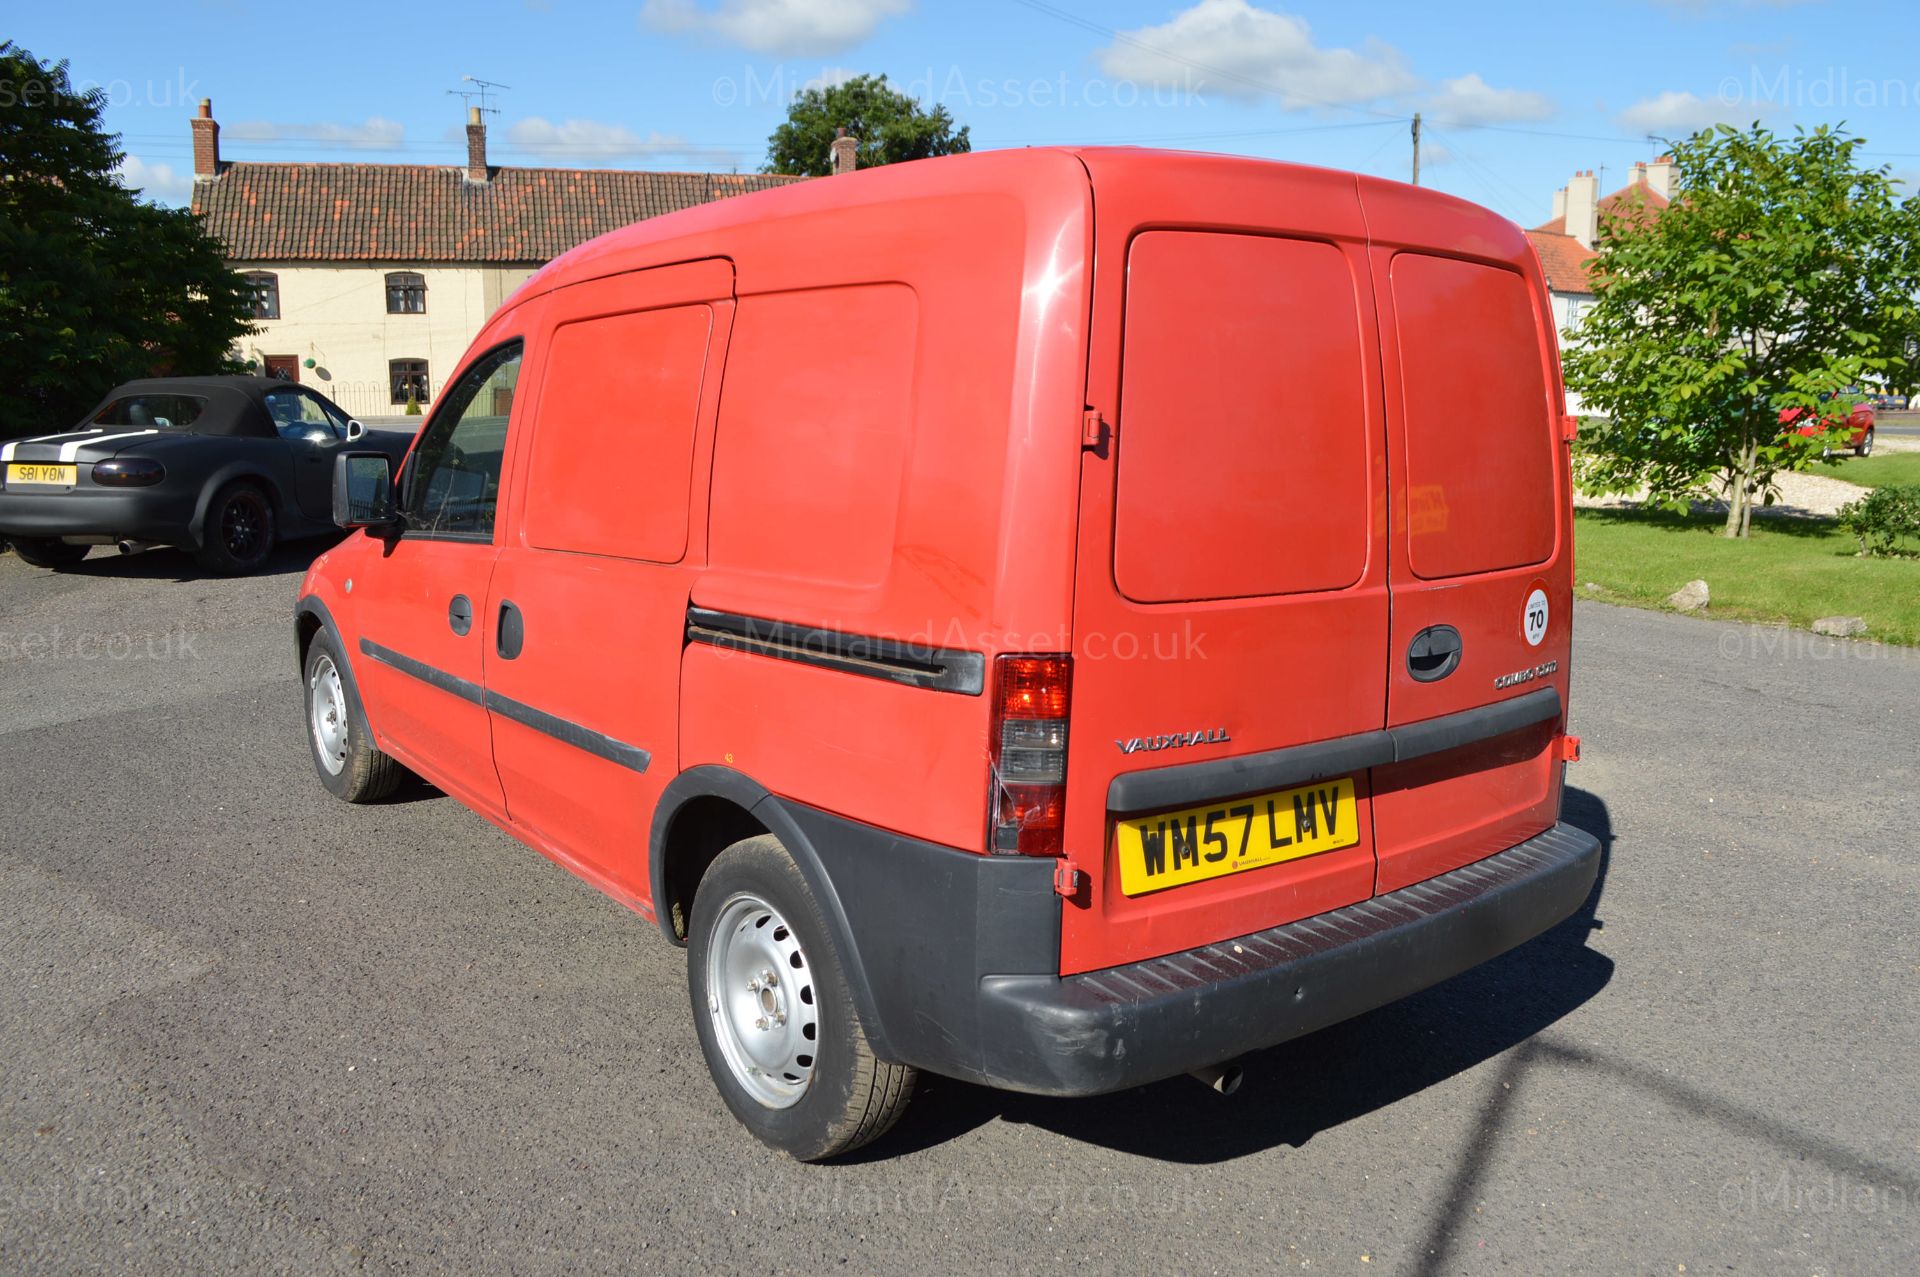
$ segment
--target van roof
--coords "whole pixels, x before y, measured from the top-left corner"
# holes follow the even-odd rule
[[[749,193],[643,220],[588,241],[554,259],[533,276],[514,298],[516,302],[553,289],[616,273],[725,253],[723,233],[738,226],[788,220],[796,224],[841,210],[892,202],[994,193],[1034,205],[1055,204],[1068,189],[1099,188],[1103,178],[1138,177],[1146,169],[1157,179],[1176,185],[1184,175],[1203,170],[1259,169],[1351,177],[1372,186],[1396,189],[1400,199],[1474,221],[1484,219],[1500,238],[1520,234],[1518,226],[1479,206],[1439,192],[1313,166],[1234,155],[1128,147],[1046,147],[980,152],[880,167]],[[804,225],[794,228],[804,244]]]

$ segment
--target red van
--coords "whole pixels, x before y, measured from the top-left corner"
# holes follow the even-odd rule
[[[395,478],[379,454],[338,460],[336,521],[363,530],[315,562],[299,593],[297,628],[312,751],[321,782],[348,802],[380,798],[406,767],[650,919],[687,952],[692,1008],[709,1068],[729,1108],[764,1142],[809,1160],[871,1141],[900,1115],[919,1070],[1032,1093],[1087,1096],[1188,1072],[1230,1083],[1233,1060],[1419,990],[1527,940],[1573,912],[1597,877],[1596,840],[1560,822],[1570,641],[1570,495],[1563,400],[1546,288],[1521,230],[1463,201],[1382,180],[1250,159],[1126,150],[1030,149],[933,160],[810,182],[653,219],[586,244],[550,264],[490,320]]]

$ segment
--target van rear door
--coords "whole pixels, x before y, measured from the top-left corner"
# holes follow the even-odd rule
[[[1391,183],[1361,178],[1360,188],[1372,238],[1372,277],[1380,320],[1391,496],[1392,628],[1386,676],[1388,725],[1397,729],[1450,715],[1491,731],[1455,731],[1459,743],[1418,759],[1375,768],[1373,811],[1381,893],[1392,891],[1503,850],[1551,826],[1557,817],[1570,644],[1571,570],[1567,452],[1560,429],[1563,400],[1548,299],[1530,247],[1518,229],[1478,207]]]
[[[1257,790],[1231,769],[1244,756],[1380,732],[1385,723],[1388,632],[1385,439],[1364,220],[1351,176],[1183,156],[1178,175],[1116,155],[1089,154],[1098,231],[1088,402],[1096,411],[1082,468],[1066,833],[1067,852],[1087,880],[1063,908],[1062,973],[1099,969],[1255,931],[1366,899],[1376,874],[1366,764],[1343,766],[1338,757]],[[1164,767],[1196,763],[1168,784]]]

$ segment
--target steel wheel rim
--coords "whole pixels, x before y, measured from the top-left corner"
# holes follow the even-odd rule
[[[229,502],[222,515],[222,532],[227,548],[235,557],[243,560],[251,557],[256,553],[260,539],[262,519],[254,501],[246,497],[237,497]]]
[[[791,927],[772,905],[753,893],[734,894],[722,907],[709,939],[706,967],[707,1008],[717,1043],[735,1081],[758,1103],[773,1109],[789,1108],[803,1098],[814,1076],[818,1044],[818,1009],[811,968]]]
[[[318,658],[309,683],[309,708],[310,728],[317,756],[329,774],[338,776],[343,771],[347,760],[349,729],[346,698],[340,674],[329,656],[323,655]]]

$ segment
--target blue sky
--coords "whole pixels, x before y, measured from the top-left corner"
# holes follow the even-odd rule
[[[1405,178],[1410,156],[1408,117],[1420,110],[1427,126],[1423,180],[1530,225],[1547,219],[1552,191],[1577,169],[1603,169],[1603,192],[1660,149],[1648,136],[1672,136],[1716,119],[1790,125],[1841,122],[1870,139],[1870,154],[1920,185],[1920,6],[1909,3],[1804,3],[1793,0],[1614,0],[1610,3],[1326,3],[1321,0],[661,0],[271,4],[242,0],[125,1],[18,8],[0,31],[110,95],[109,124],[123,135],[129,181],[168,203],[185,200],[192,166],[187,120],[201,97],[213,98],[225,159],[463,163],[463,76],[509,84],[492,98],[490,157],[500,164],[726,170],[757,168],[789,94],[806,84],[855,72],[879,72],[971,125],[976,149],[1059,143],[1156,144],[1282,158]]]

